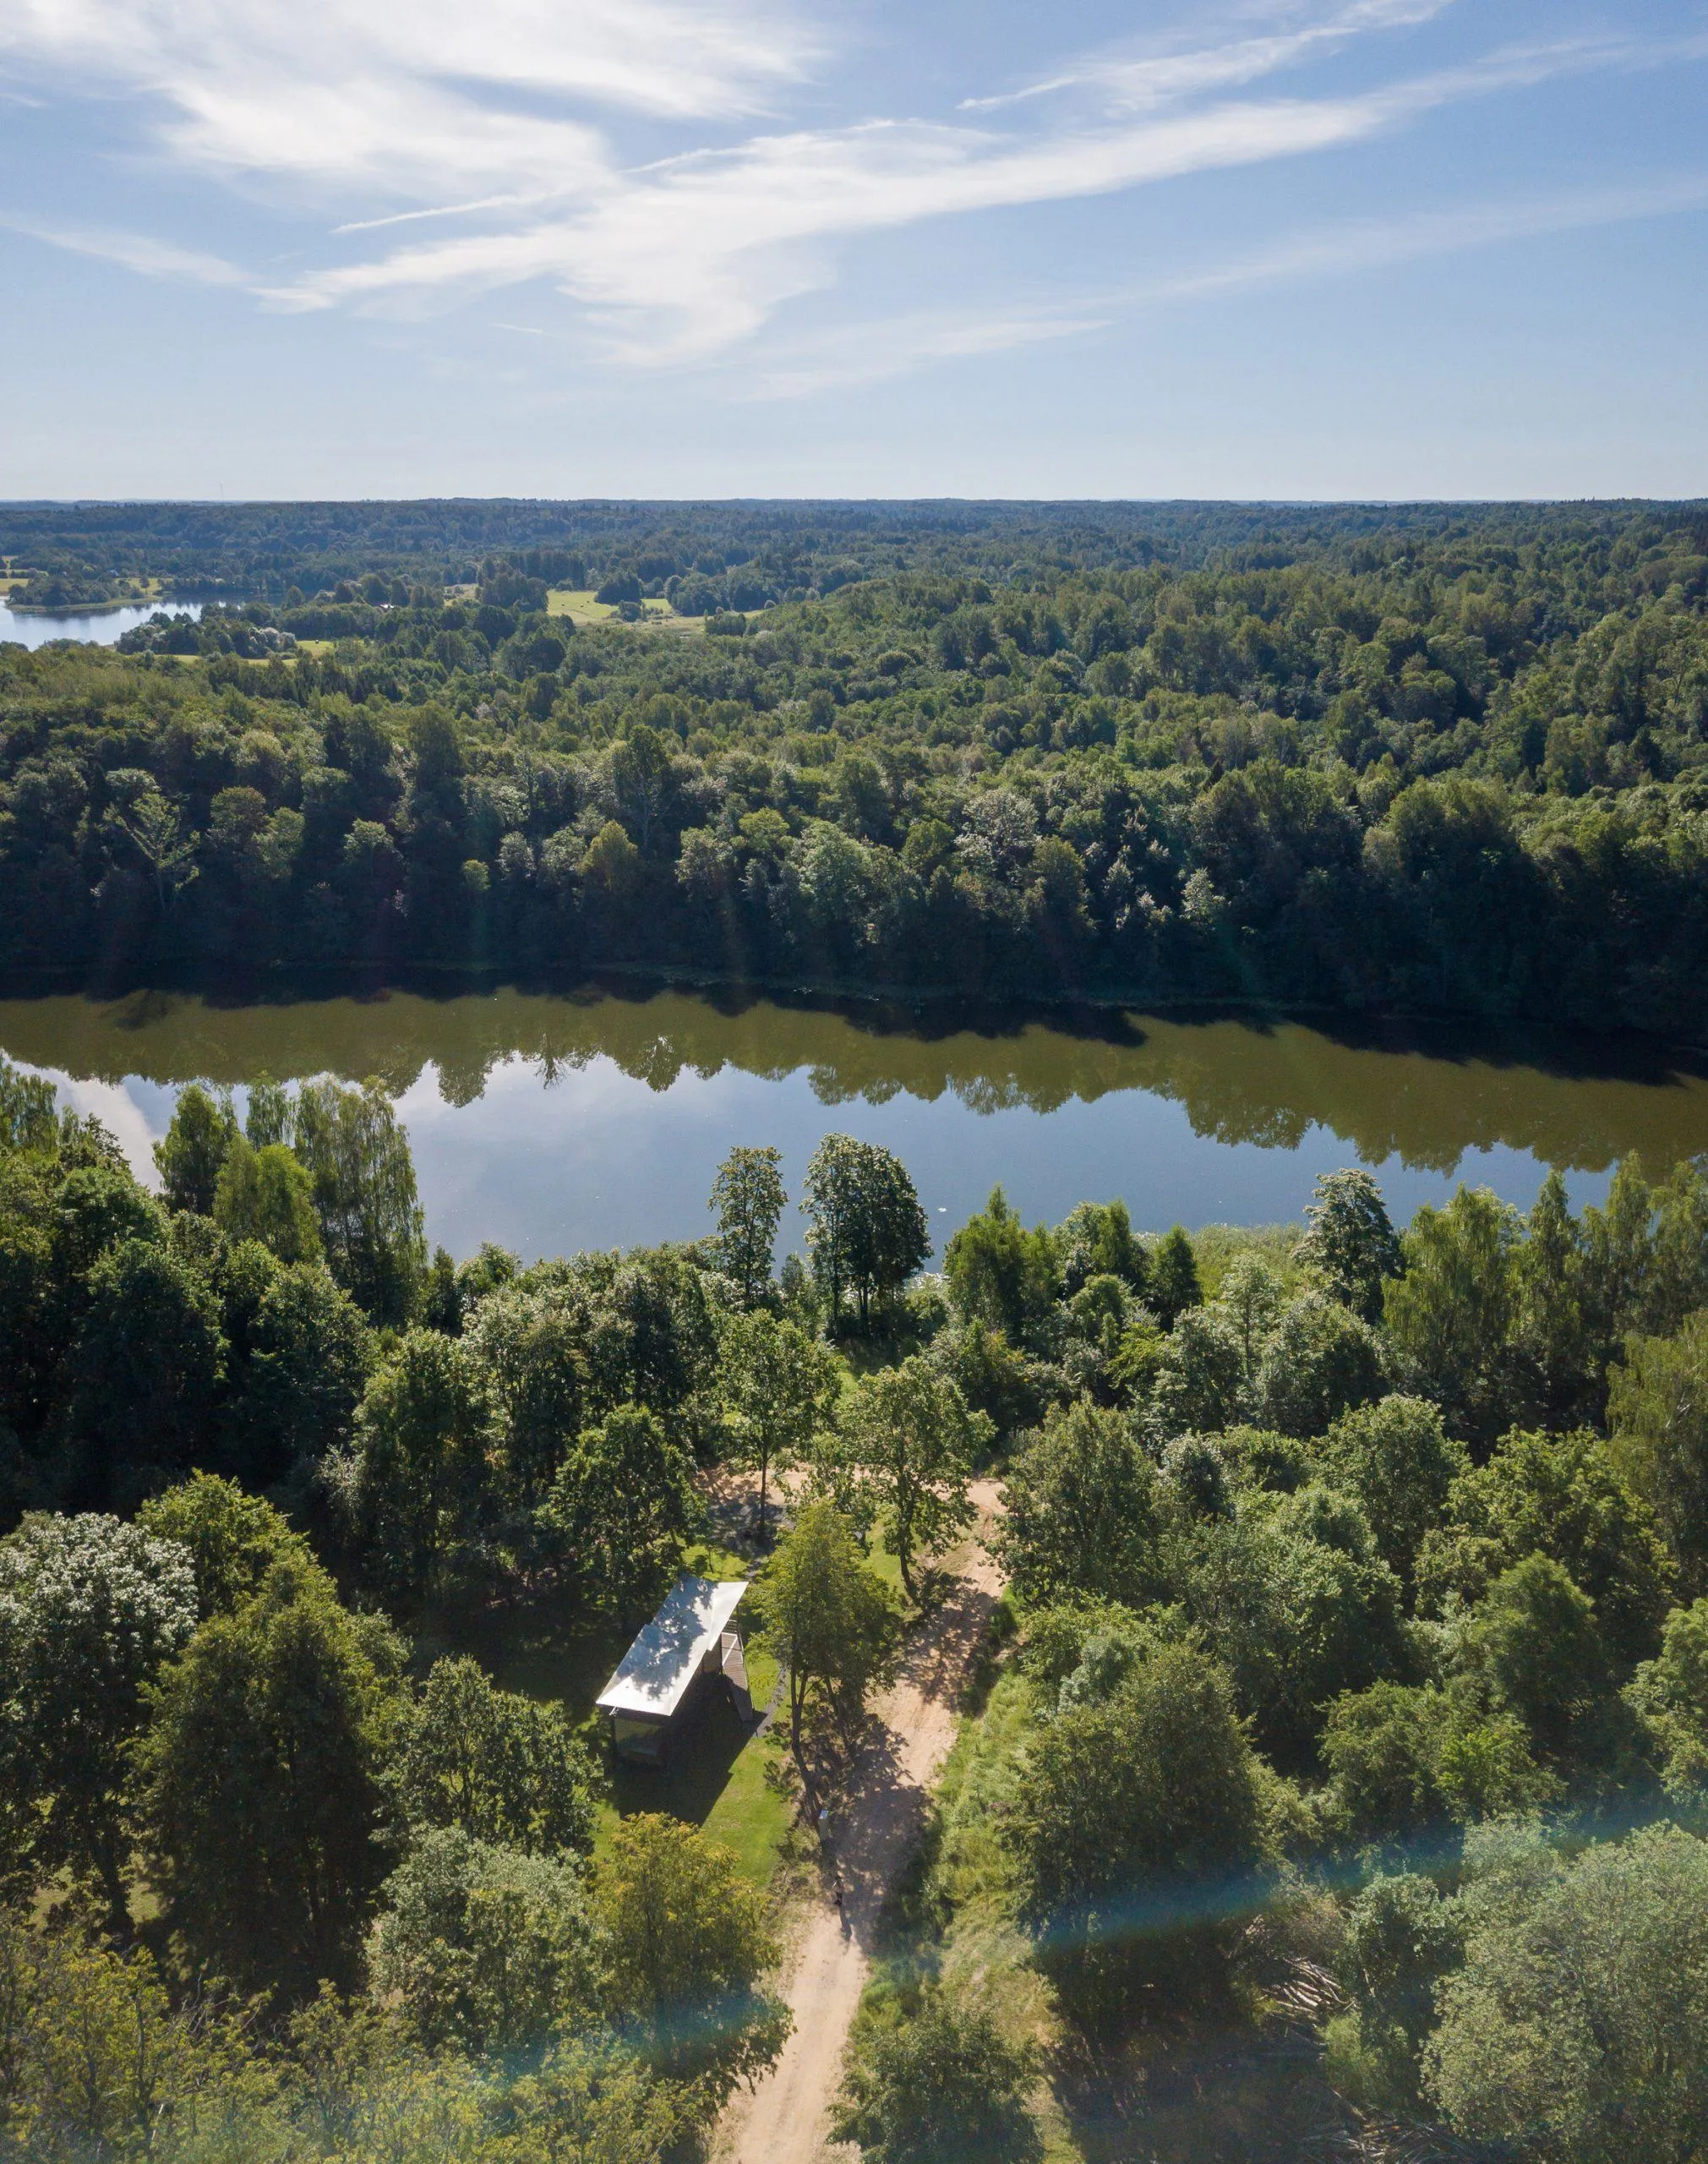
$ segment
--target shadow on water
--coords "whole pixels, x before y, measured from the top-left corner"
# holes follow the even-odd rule
[[[1507,1146],[1564,1167],[1600,1172],[1629,1150],[1662,1164],[1708,1149],[1708,1059],[1640,1041],[1556,1036],[1536,1030],[1222,1012],[1145,1014],[1129,1009],[887,1004],[668,986],[629,979],[548,991],[506,985],[138,991],[106,998],[56,993],[0,1001],[0,1046],[14,1057],[84,1080],[243,1085],[265,1073],[282,1080],[318,1073],[379,1079],[396,1094],[412,1089],[430,1068],[445,1106],[474,1105],[499,1068],[521,1062],[548,1089],[603,1063],[656,1094],[730,1073],[779,1083],[797,1077],[821,1107],[952,1100],[975,1117],[1020,1109],[1045,1113],[1134,1090],[1180,1105],[1198,1138],[1295,1150],[1312,1128],[1328,1128],[1367,1161],[1450,1172],[1466,1151]]]

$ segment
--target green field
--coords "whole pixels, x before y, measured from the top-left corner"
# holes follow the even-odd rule
[[[548,593],[547,613],[550,616],[568,618],[577,628],[619,621],[615,605],[598,602],[592,590],[554,589]],[[644,600],[641,604],[643,613],[634,629],[668,629],[692,635],[704,632],[703,618],[679,616],[668,601],[657,598]]]

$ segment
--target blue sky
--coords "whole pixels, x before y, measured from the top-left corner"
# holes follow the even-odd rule
[[[1673,0],[1068,0],[1047,8],[998,0],[0,0],[0,495],[865,495],[1319,497],[1708,495],[1708,6]]]

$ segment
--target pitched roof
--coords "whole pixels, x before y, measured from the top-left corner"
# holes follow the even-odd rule
[[[667,1719],[676,1712],[708,1653],[714,1649],[749,1586],[748,1581],[712,1582],[685,1572],[649,1623],[640,1631],[596,1703],[601,1710]]]

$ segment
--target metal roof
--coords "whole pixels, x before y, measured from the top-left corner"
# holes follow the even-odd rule
[[[741,1581],[713,1582],[685,1573],[648,1624],[638,1634],[596,1703],[602,1710],[667,1719],[676,1712],[708,1653],[715,1649],[750,1583]]]

